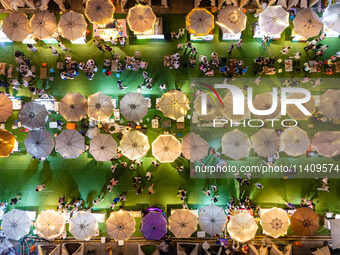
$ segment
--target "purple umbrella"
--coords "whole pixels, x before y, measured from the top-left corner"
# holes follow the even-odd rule
[[[142,218],[140,230],[147,240],[160,240],[167,232],[167,221],[163,215],[159,212],[154,211],[150,211],[146,216]]]

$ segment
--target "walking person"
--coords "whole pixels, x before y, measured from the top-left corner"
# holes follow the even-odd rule
[[[63,51],[70,51],[70,49],[66,48],[60,41],[58,45]]]
[[[59,54],[55,47],[54,46],[50,46],[50,48],[53,54],[53,56],[59,56]]]
[[[231,53],[235,47],[234,43],[232,43],[228,50],[228,54],[232,54]]]
[[[35,190],[37,192],[39,192],[45,189],[45,184],[44,183],[42,184],[37,186]]]
[[[20,199],[21,195],[22,194],[20,194],[16,197],[11,199],[10,204],[11,205],[15,205],[22,200]]]
[[[236,44],[237,48],[238,48],[242,47],[243,43],[243,41],[241,38]]]
[[[148,189],[149,195],[156,193],[155,192],[153,188],[154,184],[153,182]]]

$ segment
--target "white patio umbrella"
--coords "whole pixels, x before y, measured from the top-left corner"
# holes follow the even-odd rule
[[[12,209],[12,210],[3,215],[1,226],[2,230],[7,238],[15,240],[19,240],[20,239],[29,233],[31,226],[31,221],[26,212],[21,210],[16,209]]]
[[[107,162],[114,158],[116,156],[117,152],[117,143],[111,135],[107,134],[97,134],[90,142],[90,148],[89,150],[91,154],[95,159],[97,161],[102,161]]]
[[[112,112],[114,108],[111,99],[111,97],[106,95],[101,92],[96,92],[98,93],[93,94],[88,97],[88,116],[100,121],[103,120],[108,119],[112,113]]]
[[[120,109],[121,113],[125,118],[128,121],[138,121],[142,119],[148,112],[148,102],[141,93],[127,93],[120,101]]]
[[[188,158],[191,162],[195,162],[200,160],[208,155],[209,145],[209,143],[205,140],[193,132],[190,132],[189,134],[183,137],[181,145],[181,149],[182,153],[187,160]]]
[[[319,35],[320,32],[323,26],[323,25],[320,19],[316,13],[310,8],[306,8],[304,9],[300,9],[297,14],[293,21],[295,32],[299,35],[307,39],[311,37],[315,37],[315,36]]]
[[[184,209],[178,209],[173,212],[169,218],[169,230],[174,234],[176,238],[190,238],[193,233],[197,230],[197,225],[198,223],[197,218],[190,210]]]
[[[138,4],[133,7],[129,9],[126,19],[130,29],[134,32],[138,34],[149,33],[154,31],[154,27],[156,20],[156,16],[150,6]]]
[[[239,130],[235,129],[233,130],[225,133],[222,138],[221,141],[222,153],[228,157],[229,157],[235,160],[238,160],[242,158],[247,157],[251,148],[251,144],[249,139],[247,135]]]
[[[247,100],[244,100],[244,113],[246,114],[240,115],[234,115],[233,112],[234,107],[233,106],[233,97],[231,93],[227,93],[227,94],[222,100],[223,106],[222,113],[226,118],[230,120],[239,121],[245,119],[249,111],[248,107]]]
[[[181,152],[181,146],[179,141],[173,135],[165,134],[164,135],[160,135],[153,141],[152,146],[152,153],[155,158],[160,162],[163,163],[167,163],[175,161],[177,159]]]
[[[327,7],[323,14],[323,21],[325,25],[327,28],[336,32],[340,33],[340,21],[339,17],[340,13],[340,3],[338,2],[336,2],[336,3]]]
[[[85,139],[77,130],[73,130],[65,129],[56,137],[56,145],[55,149],[62,157],[66,159],[71,158],[76,158],[81,154],[82,154],[85,148]]]
[[[258,110],[270,110],[273,104],[273,96],[271,92],[266,92],[257,95],[254,97],[253,104],[254,108]],[[262,120],[276,119],[280,114],[281,109],[281,105],[279,97],[277,97],[277,106],[274,112],[270,114],[266,115],[254,115],[258,118]]]
[[[38,158],[48,157],[51,153],[54,148],[55,144],[52,134],[48,132],[44,129],[39,129],[41,130],[36,130],[30,131],[28,135],[25,140],[25,143],[26,151],[33,156],[33,157]]]
[[[314,135],[314,141],[317,152],[321,155],[328,157],[333,157],[339,154],[340,154],[340,132],[338,131],[320,131]]]
[[[85,211],[79,211],[70,219],[69,228],[70,233],[77,239],[80,240],[85,240],[83,241],[89,240],[97,233],[98,229],[98,223],[92,213]]]
[[[214,17],[210,12],[203,8],[193,8],[186,17],[186,27],[189,33],[192,34],[199,36],[203,36],[209,34],[214,28]]]
[[[36,230],[39,237],[50,240],[53,240],[61,236],[64,230],[65,226],[64,217],[59,213],[53,210],[48,210],[44,211],[41,211],[36,220],[35,225]]]
[[[22,124],[22,126],[28,129],[32,130],[39,129],[45,126],[46,121],[47,123],[48,117],[48,113],[45,106],[36,102],[32,101],[25,103],[21,109],[20,110],[18,116]]]
[[[299,108],[294,104],[295,105],[291,104],[287,105],[287,113],[292,119],[297,120],[304,120],[308,119],[311,115],[307,115],[303,114]],[[315,100],[312,96],[311,99],[307,102],[301,105],[303,105],[312,115],[315,111]],[[306,96],[302,93],[291,93],[288,97],[288,99],[300,99],[305,97]]]
[[[135,231],[135,219],[129,212],[121,210],[119,210],[111,213],[109,218],[106,221],[106,232],[115,240],[126,240],[130,238],[131,236]]]
[[[322,113],[324,115],[328,118],[335,119],[340,118],[340,90],[328,89],[322,96],[321,94],[320,100],[319,109]]]
[[[42,40],[45,39],[52,37],[52,35],[58,30],[56,17],[54,14],[47,11],[42,11],[44,12],[36,12],[33,16],[30,22],[31,22],[32,34]]]
[[[170,90],[162,95],[159,105],[160,109],[166,117],[176,120],[186,115],[186,114],[189,109],[189,100],[184,92],[177,90]]]
[[[84,12],[87,17],[90,21],[92,23],[94,23],[100,25],[105,25],[112,21],[115,8],[113,4],[110,0],[90,0],[86,2],[85,12]]]
[[[13,102],[8,97],[5,93],[1,93],[0,96],[0,122],[6,122],[7,119],[11,116],[12,116],[13,112]]]
[[[3,26],[2,30],[10,40],[15,41],[22,41],[31,33],[31,29],[29,20],[25,14],[20,12],[15,12],[8,15],[8,16],[3,19]]]
[[[231,217],[229,222],[227,226],[227,230],[229,234],[231,239],[237,241],[241,243],[244,243],[254,238],[257,231],[258,227],[254,218],[254,217],[247,213],[245,213],[241,212],[232,216]]]
[[[236,6],[228,5],[220,11],[217,17],[217,22],[216,22],[221,28],[224,33],[237,34],[243,31],[246,27],[247,16],[245,14],[240,7]]]
[[[277,5],[279,6],[268,6],[259,16],[259,24],[261,29],[269,35],[280,35],[289,25],[289,13],[282,8],[282,6]]]
[[[261,128],[261,129],[252,136],[252,145],[254,149],[254,150],[259,156],[264,157],[266,158],[271,156],[275,154],[274,153],[278,152],[280,142],[278,137],[274,129]]]
[[[75,40],[80,38],[84,36],[87,28],[87,23],[85,19],[82,14],[72,11],[69,12],[61,15],[60,18],[58,25],[59,28],[62,36],[63,37],[69,40]]]
[[[200,208],[200,211],[198,217],[198,221],[201,230],[207,233],[211,236],[213,236],[223,231],[227,222],[227,216],[226,216],[223,208],[219,207],[214,204],[210,204],[210,205]]]
[[[285,211],[279,208],[275,207],[263,213],[261,216],[260,225],[261,223],[262,229],[264,234],[271,236],[275,238],[287,234],[287,231],[290,224],[290,221]]]
[[[67,93],[60,101],[59,108],[60,114],[69,122],[76,122],[82,120],[85,116],[87,112],[87,100],[79,93]]]
[[[121,138],[120,146],[122,154],[127,157],[131,160],[135,160],[144,157],[150,148],[148,137],[144,134],[138,131],[131,131],[126,134],[124,134],[122,140]]]
[[[212,120],[217,119],[221,116],[222,106],[219,102],[217,97],[215,94],[211,94],[214,96],[207,95],[206,100],[206,112],[207,113],[203,114],[202,109],[202,96],[201,94],[196,97],[196,98],[194,102],[194,109],[197,113],[199,119],[203,121],[214,121]]]
[[[307,150],[309,145],[309,140],[306,132],[302,130],[298,127],[290,127],[292,128],[288,128],[281,134],[281,138],[282,150],[287,154],[294,157],[299,156],[306,153]]]

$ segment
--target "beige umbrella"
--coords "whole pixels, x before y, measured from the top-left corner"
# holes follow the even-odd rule
[[[186,27],[189,33],[192,34],[199,36],[203,36],[209,34],[214,28],[214,17],[210,12],[203,8],[193,8],[186,17]]]
[[[214,96],[207,95],[206,106],[206,114],[202,114],[202,96],[201,94],[196,97],[194,104],[194,109],[197,113],[200,120],[207,121],[212,121],[215,119],[219,118],[221,115],[222,107],[220,103],[219,103],[216,94],[211,94]]]
[[[297,120],[305,120],[309,118],[310,116],[311,115],[306,115],[302,113],[300,109],[294,104],[290,104],[288,105],[287,106],[287,113],[292,119]],[[312,115],[315,111],[315,101],[313,97],[311,97],[311,99],[307,102],[301,105],[303,105]],[[293,93],[287,98],[290,99],[300,99],[305,97],[306,96],[302,93]]]
[[[225,133],[221,140],[222,153],[228,157],[229,157],[235,160],[238,160],[242,158],[247,157],[251,148],[251,144],[249,139],[247,135],[239,130],[235,129],[233,130]]]
[[[60,16],[60,19],[58,24],[62,37],[63,37],[69,40],[75,40],[80,38],[84,36],[87,28],[87,23],[85,19],[82,14],[72,11],[69,12],[64,14]]]
[[[182,140],[181,147],[182,153],[187,160],[188,158],[191,162],[195,162],[200,160],[208,155],[209,145],[209,143],[193,132],[190,132],[188,135],[184,136]]]
[[[267,92],[256,95],[254,98],[253,103],[254,108],[258,110],[268,110],[272,107],[273,101],[273,96],[271,92]],[[258,118],[262,120],[276,119],[280,114],[281,109],[281,105],[279,97],[277,97],[277,100],[278,104],[275,111],[272,113],[268,115],[254,115]]]
[[[77,239],[86,241],[91,239],[98,231],[98,223],[94,216],[90,212],[86,211],[79,211],[70,219],[69,228],[70,233]]]
[[[42,12],[38,12],[34,14],[31,20],[31,24],[32,30],[33,35],[37,37],[42,40],[45,39],[52,37],[52,35],[58,30],[56,16],[52,13],[45,11]]]
[[[142,94],[138,93],[128,93],[121,99],[120,104],[120,109],[121,113],[125,118],[128,121],[138,121],[142,119],[148,112],[148,101],[144,98]]]
[[[135,231],[135,219],[129,212],[121,210],[113,212],[112,212],[106,222],[106,232],[115,240],[126,240],[130,238],[131,236]]]
[[[196,215],[193,214],[190,210],[184,209],[178,209],[173,212],[169,218],[169,230],[174,234],[176,238],[190,238],[193,233],[197,230],[197,225],[198,223]]]
[[[293,21],[294,27],[295,32],[299,35],[307,39],[311,37],[313,37],[318,36],[323,26],[323,25],[320,19],[316,13],[310,8],[300,9]]]
[[[10,40],[15,41],[22,41],[31,33],[31,29],[29,20],[25,14],[17,12],[9,14],[7,17],[4,18],[3,23],[3,31]]]
[[[13,102],[8,98],[6,94],[2,93],[0,95],[0,122],[6,122],[6,121],[13,113]]]
[[[238,34],[239,33],[243,31],[246,27],[247,16],[245,14],[240,7],[230,5],[228,6],[227,6],[221,10],[217,17],[218,21],[216,23],[220,26],[224,33]]]
[[[101,92],[96,92],[98,93],[93,94],[88,97],[88,116],[100,121],[103,120],[108,119],[112,113],[113,109],[114,109],[113,105],[111,101],[111,97],[106,95]]]
[[[278,151],[280,142],[278,137],[274,129],[261,128],[260,130],[253,135],[252,140],[252,145],[254,149],[255,152],[260,156],[265,157],[269,157],[273,155]]]
[[[116,156],[117,152],[117,143],[111,135],[107,134],[97,134],[90,142],[90,148],[89,150],[91,154],[95,159],[97,161],[102,161],[107,162],[114,158]]]
[[[282,236],[286,234],[289,226],[290,225],[290,221],[286,212],[283,210],[275,207],[267,211],[262,214],[260,223],[265,234],[271,236],[275,238]]]
[[[326,9],[323,14],[323,21],[326,27],[329,29],[338,33],[340,33],[340,21],[339,17],[340,13],[340,3],[338,2],[337,2],[332,5],[329,5]]]
[[[241,243],[244,243],[254,238],[257,231],[258,227],[254,218],[254,217],[247,213],[246,213],[241,212],[232,216],[231,216],[230,220],[227,226],[227,230],[229,234],[231,239]]]
[[[150,148],[148,137],[144,134],[138,131],[131,131],[126,134],[124,134],[122,140],[121,138],[120,146],[122,154],[131,160],[135,160],[144,157]]]
[[[85,13],[85,14],[90,21],[90,22],[95,23],[99,25],[105,25],[112,21],[115,8],[113,4],[110,0],[90,0],[86,2]]]
[[[179,141],[172,135],[159,135],[154,141],[152,144],[152,151],[153,155],[159,162],[164,163],[172,162],[176,160],[180,154],[181,152],[181,146]]]
[[[45,211],[41,211],[36,220],[35,225],[36,230],[39,237],[44,239],[53,240],[61,236],[64,230],[65,226],[65,224],[63,216],[59,213],[53,210],[49,210]]]
[[[85,148],[85,138],[76,130],[64,129],[56,138],[56,145],[55,150],[65,158],[76,158],[81,154],[82,154]]]
[[[82,120],[85,116],[87,112],[87,100],[79,93],[67,93],[61,100],[59,105],[60,109],[60,113],[65,119],[66,120],[70,122],[76,122]]]
[[[287,129],[281,134],[281,138],[282,150],[287,154],[294,157],[299,156],[306,153],[307,150],[309,145],[309,140],[306,132],[302,130],[298,127],[292,127]]]
[[[314,136],[314,140],[317,152],[321,155],[328,157],[333,157],[339,154],[340,154],[340,132],[336,131],[323,131],[316,133]]]
[[[150,6],[139,4],[129,9],[126,20],[129,26],[132,31],[139,34],[153,32],[156,19],[156,16]]]
[[[268,6],[259,16],[259,24],[261,29],[265,32],[270,35],[278,35],[282,33],[289,25],[289,13],[282,8],[283,7],[278,5],[276,6]]]
[[[159,103],[160,110],[162,111],[165,116],[170,118],[176,120],[186,115],[186,114],[189,109],[189,100],[184,92],[177,90],[170,90],[162,95],[162,97]]]
[[[226,118],[230,120],[239,121],[245,119],[246,117],[247,112],[249,112],[247,101],[248,100],[244,100],[244,110],[245,114],[243,115],[234,115],[233,112],[233,97],[231,93],[227,93],[227,94],[222,100],[223,106],[222,113]]]
[[[328,89],[320,98],[319,110],[328,118],[335,119],[340,118],[340,91],[338,90]]]
[[[321,248],[319,248],[315,251],[311,253],[314,255],[331,255],[330,250],[328,245],[325,246]]]

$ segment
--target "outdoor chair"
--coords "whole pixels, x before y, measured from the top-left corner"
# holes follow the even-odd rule
[[[58,62],[57,65],[57,69],[61,70],[64,69],[64,63],[62,62]]]
[[[140,59],[141,57],[141,52],[137,51],[136,50],[134,55],[135,59]]]
[[[41,80],[46,79],[47,79],[47,68],[45,67],[41,67],[40,70],[40,79],[43,79]]]
[[[9,66],[7,74],[8,78],[12,78],[13,66],[12,64],[9,64]]]

